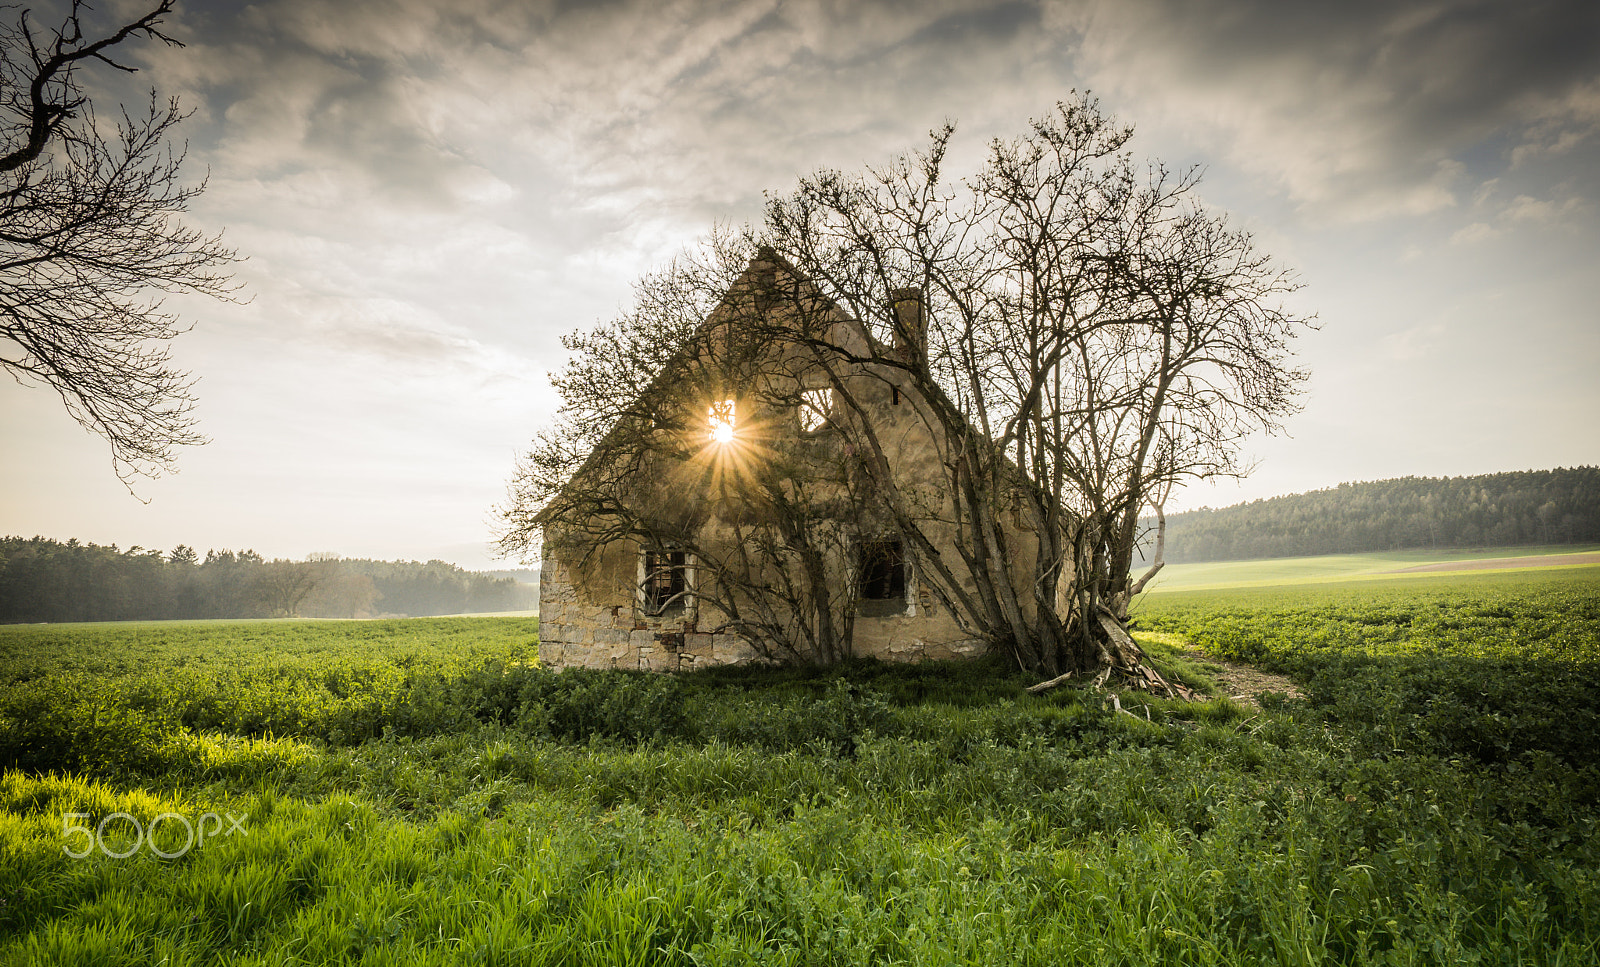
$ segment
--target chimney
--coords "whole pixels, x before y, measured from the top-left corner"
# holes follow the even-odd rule
[[[909,357],[920,359],[925,358],[927,317],[922,290],[917,288],[903,288],[890,291],[894,312],[894,349],[905,352]]]
[[[764,312],[772,308],[778,301],[777,265],[778,257],[771,247],[763,245],[758,250],[749,267],[752,277],[752,291],[755,307],[758,312]]]

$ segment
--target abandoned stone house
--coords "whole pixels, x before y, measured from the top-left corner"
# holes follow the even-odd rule
[[[696,519],[694,549],[632,538],[625,530],[546,525],[540,591],[540,662],[548,667],[622,668],[667,671],[774,659],[773,651],[740,631],[735,604],[715,591],[727,564],[706,560],[707,548],[725,547],[735,526],[719,517],[712,491],[687,485],[669,495],[680,511]],[[926,335],[921,299],[915,290],[895,291],[893,346],[885,346],[844,313],[830,308],[831,341],[856,348],[853,357],[867,360],[823,380],[781,346],[772,345],[756,379],[768,388],[781,382],[788,391],[760,393],[740,386],[676,401],[690,445],[682,462],[752,462],[790,445],[826,447],[839,412],[838,393],[850,394],[853,418],[870,421],[900,490],[927,495],[928,513],[922,532],[947,545],[958,538],[936,438],[902,392],[893,367],[873,366],[874,355],[922,353]],[[845,603],[849,655],[903,661],[977,656],[987,645],[965,630],[930,584],[914,553],[891,530],[874,527],[872,514],[841,490],[830,505],[842,536],[829,546],[827,580]],[[793,269],[759,255],[730,292]],[[742,594],[760,596],[763,588],[747,584]],[[782,574],[771,576],[770,587],[785,584]],[[1032,559],[1018,554],[1017,561],[1031,570]],[[1019,567],[1016,585],[1030,572]],[[714,327],[720,309],[705,321]]]

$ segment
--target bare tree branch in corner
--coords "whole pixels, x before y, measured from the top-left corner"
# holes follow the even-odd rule
[[[227,299],[238,289],[227,269],[239,257],[219,239],[183,225],[177,217],[206,186],[178,181],[186,148],[170,140],[185,115],[174,98],[164,100],[152,89],[147,110],[133,115],[123,108],[114,133],[100,126],[77,72],[96,63],[127,73],[134,69],[112,59],[117,47],[132,38],[183,46],[162,30],[173,0],[165,0],[143,17],[97,34],[87,34],[82,19],[88,7],[76,0],[58,28],[40,29],[23,9],[13,24],[0,28],[0,366],[20,383],[40,382],[56,391],[75,421],[109,441],[115,470],[124,483],[172,470],[177,448],[207,442],[195,428],[193,379],[173,365],[167,342],[184,330],[173,313],[163,311],[164,294],[191,292]]]

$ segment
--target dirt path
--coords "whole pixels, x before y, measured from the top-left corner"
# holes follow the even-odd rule
[[[1285,676],[1260,670],[1248,665],[1231,662],[1210,655],[1198,649],[1189,649],[1187,654],[1207,665],[1211,675],[1217,682],[1224,693],[1237,703],[1252,708],[1259,708],[1258,697],[1263,692],[1281,692],[1292,698],[1304,698],[1303,694],[1293,682]]]

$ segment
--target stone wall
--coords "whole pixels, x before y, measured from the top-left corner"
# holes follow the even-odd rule
[[[552,545],[546,545],[541,583],[541,662],[548,667],[624,668],[672,671],[761,660],[760,652],[738,636],[700,631],[721,625],[720,615],[705,613],[663,617],[645,616],[637,605],[640,546],[620,540],[610,545],[582,549],[584,563],[579,574]],[[922,503],[926,531],[938,546],[957,539],[948,522],[956,513],[944,485],[941,458],[929,431],[908,404],[899,403],[888,380],[863,376],[850,379],[853,395],[879,431],[885,457],[902,482],[902,492]],[[985,651],[984,643],[968,636],[939,604],[931,590],[917,585],[914,566],[905,611],[893,615],[856,614],[851,645],[854,655],[892,661],[917,661],[975,657]],[[753,422],[786,427],[790,420],[747,407],[744,411]],[[1015,556],[1020,587],[1026,587],[1032,562],[1025,554]],[[849,580],[847,561],[835,561],[840,580]]]
[[[692,614],[663,618],[640,615],[635,607],[617,601],[631,601],[632,585],[620,586],[614,579],[624,573],[626,548],[607,548],[580,583],[575,583],[570,568],[547,548],[541,573],[539,659],[548,668],[638,669],[664,672],[761,661],[761,653],[736,634],[700,632],[698,617]],[[975,657],[983,653],[983,643],[964,636],[954,621],[940,611],[929,591],[916,592],[917,606],[907,614],[882,617],[856,617],[854,647],[856,655],[890,661],[916,661]]]
[[[541,575],[539,659],[543,666],[553,668],[580,667],[586,668],[678,671],[713,665],[747,663],[759,658],[758,652],[737,635],[699,632],[694,615],[660,618],[641,615],[631,602],[632,586],[618,587],[604,575],[580,588],[573,580],[570,568],[547,550]],[[610,592],[596,601],[594,591]]]

